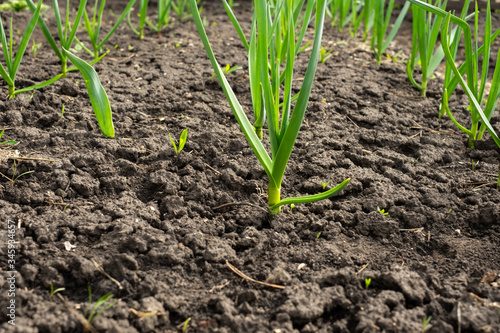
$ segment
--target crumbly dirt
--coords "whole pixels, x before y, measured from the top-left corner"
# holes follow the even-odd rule
[[[38,92],[0,100],[0,127],[6,131],[2,139],[19,141],[8,151],[2,146],[0,164],[1,275],[0,332],[83,332],[88,304],[88,287],[92,287],[93,301],[110,292],[118,302],[95,319],[94,326],[98,332],[180,332],[189,317],[187,332],[423,332],[423,319],[432,317],[427,332],[500,332],[500,193],[495,189],[500,153],[488,137],[473,150],[466,148],[467,137],[445,117],[439,121],[440,77],[430,82],[429,99],[421,98],[406,78],[404,63],[385,59],[379,67],[367,45],[327,26],[324,37],[325,48],[335,50],[328,62],[319,64],[307,114],[285,175],[282,197],[315,194],[348,178],[352,181],[339,196],[317,203],[287,207],[271,221],[266,212],[267,178],[241,132],[211,68],[193,23],[174,22],[159,39],[151,29],[141,42],[124,23],[107,45],[111,52],[95,66],[110,98],[117,138],[105,138],[100,132],[81,76],[77,72]],[[218,1],[205,3],[209,37],[220,63],[244,66],[227,77],[251,118],[245,51]],[[59,64],[38,30],[35,39],[44,44],[35,60],[27,53],[16,81],[21,88],[57,75]],[[16,326],[7,324],[8,285],[7,229],[9,220],[15,223]],[[388,53],[404,50],[399,59],[407,58],[411,24],[409,18]],[[451,103],[458,121],[467,123],[467,98],[459,88]],[[168,136],[178,137],[186,127],[189,135],[184,149],[177,157]],[[250,4],[242,3],[235,10],[247,32],[250,24]],[[298,89],[307,62],[307,54],[300,54],[296,73]],[[238,276],[230,265],[256,280],[281,286],[285,289],[266,286]],[[29,14],[14,13],[14,30],[21,29]],[[108,4],[118,14],[124,4],[115,1]],[[57,295],[50,297],[50,286],[66,289]],[[113,18],[107,11],[104,30],[109,29]],[[498,112],[491,121],[500,133]],[[50,25],[54,28],[53,14],[48,14]],[[4,83],[0,95],[8,94]],[[13,159],[16,149],[22,158]]]

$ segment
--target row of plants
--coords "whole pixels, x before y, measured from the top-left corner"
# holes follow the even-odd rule
[[[326,57],[321,44],[326,15],[331,16],[331,25],[341,30],[350,22],[350,32],[354,37],[363,24],[362,39],[366,41],[371,30],[371,44],[377,63],[381,62],[384,53],[396,34],[410,6],[413,16],[413,36],[412,49],[407,64],[408,80],[425,95],[428,80],[441,62],[446,58],[446,66],[441,107],[439,117],[446,113],[459,128],[469,135],[469,147],[474,149],[474,140],[481,139],[486,129],[500,148],[500,140],[490,122],[500,94],[499,57],[484,110],[481,105],[485,96],[491,46],[500,29],[492,33],[490,5],[488,1],[483,46],[479,47],[480,36],[478,30],[479,14],[477,3],[473,14],[467,16],[470,0],[466,0],[460,17],[445,11],[446,3],[441,0],[432,1],[408,0],[402,7],[394,23],[390,25],[395,0],[318,0],[314,1],[272,0],[255,0],[250,33],[243,30],[232,8],[236,5],[225,0],[221,1],[247,53],[250,88],[253,110],[253,124],[249,120],[225,76],[230,71],[222,69],[214,55],[205,31],[206,21],[200,17],[199,0],[159,0],[155,23],[147,17],[148,0],[140,0],[139,27],[135,29],[129,16],[136,0],[131,0],[105,37],[100,36],[105,0],[96,1],[89,13],[86,0],[81,0],[75,17],[71,22],[69,0],[68,0],[64,20],[57,0],[52,1],[57,27],[57,42],[41,15],[42,1],[36,5],[30,0],[24,0],[33,13],[14,57],[12,31],[8,40],[2,24],[0,34],[7,70],[0,66],[0,73],[9,86],[9,95],[12,99],[16,94],[44,87],[66,76],[68,72],[79,70],[84,77],[94,111],[102,132],[109,137],[115,136],[109,101],[96,73],[91,66],[107,55],[103,47],[126,17],[133,31],[143,38],[145,26],[149,26],[160,36],[163,29],[169,24],[170,10],[176,11],[180,24],[190,17],[194,21],[212,66],[243,132],[269,179],[268,204],[271,215],[279,213],[282,206],[324,200],[338,193],[349,183],[348,179],[321,194],[281,199],[281,187],[285,171],[306,112],[308,102],[319,60]],[[15,90],[15,78],[21,60],[37,23],[61,64],[61,74],[35,86]],[[469,97],[471,125],[468,129],[456,121],[447,102],[459,83]],[[294,67],[297,55],[307,49],[311,42],[305,40],[306,31],[310,24],[314,24],[314,35],[307,68],[299,92],[293,95]],[[69,51],[75,42],[94,58],[87,63]],[[75,34],[82,21],[92,48],[87,48]],[[464,37],[465,62],[457,67],[457,55],[462,33]],[[264,126],[266,126],[271,149],[269,154],[262,143]],[[417,66],[421,68],[420,83],[413,77]],[[474,39],[467,21],[474,18]],[[67,68],[68,58],[76,67]],[[439,34],[442,42],[437,46]],[[480,54],[483,60],[480,71]],[[500,188],[500,167],[498,185]]]

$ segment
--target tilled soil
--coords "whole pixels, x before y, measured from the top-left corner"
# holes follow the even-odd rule
[[[284,207],[282,213],[271,220],[266,211],[267,178],[241,132],[210,65],[192,21],[181,25],[175,20],[159,39],[151,30],[141,42],[124,23],[107,45],[112,51],[95,66],[111,101],[117,138],[105,138],[100,132],[81,76],[77,72],[40,91],[0,102],[0,127],[6,131],[2,139],[19,141],[15,147],[2,146],[0,169],[1,269],[0,330],[12,332],[82,332],[88,313],[88,286],[95,300],[110,292],[118,302],[98,316],[93,325],[98,332],[180,332],[189,317],[187,332],[422,332],[424,319],[431,318],[427,332],[500,332],[500,193],[495,189],[500,153],[488,137],[473,150],[466,148],[467,138],[445,117],[439,121],[440,77],[430,83],[429,99],[421,98],[406,78],[405,64],[385,59],[379,67],[367,45],[327,26],[323,44],[334,53],[328,61],[319,65],[305,120],[285,175],[282,197],[319,193],[349,177],[352,181],[340,195],[318,203]],[[246,56],[243,47],[218,1],[205,3],[208,34],[220,63],[244,66],[227,77],[251,118]],[[35,60],[27,52],[16,81],[21,88],[57,75],[59,64],[38,30],[34,36],[44,44]],[[15,327],[7,322],[8,291],[7,230],[9,221],[16,225],[15,286]],[[450,104],[460,122],[467,123],[467,99],[460,88]],[[388,51],[409,53],[410,20]],[[246,32],[250,29],[251,5],[242,2],[235,10]],[[184,150],[176,156],[168,135],[177,138],[186,127],[189,135]],[[14,30],[21,29],[30,16],[26,13],[14,13]],[[307,51],[299,56],[297,90],[307,62]],[[50,298],[51,285],[65,290]],[[124,4],[113,2],[110,7],[117,14]],[[115,20],[107,11],[104,30]],[[491,121],[500,132],[498,112]],[[23,159],[6,159],[18,150]],[[239,277],[231,266],[255,280]],[[55,28],[52,13],[46,14],[51,27]],[[4,85],[0,92],[5,97],[8,88]]]

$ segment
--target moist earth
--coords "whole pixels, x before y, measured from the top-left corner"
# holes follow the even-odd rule
[[[212,70],[193,22],[180,23],[175,18],[160,38],[150,29],[142,41],[123,23],[107,44],[111,52],[95,66],[111,102],[116,133],[114,140],[101,135],[81,75],[76,72],[44,89],[0,101],[0,128],[5,130],[2,140],[17,140],[16,146],[1,146],[0,217],[2,232],[0,330],[7,332],[83,332],[88,316],[90,286],[94,302],[109,292],[117,303],[97,317],[93,325],[98,332],[181,332],[188,317],[187,332],[422,332],[427,319],[426,332],[500,332],[500,193],[496,189],[500,153],[487,134],[474,151],[467,148],[467,137],[446,116],[438,120],[442,67],[430,83],[428,98],[422,98],[406,77],[405,60],[410,52],[411,22],[409,16],[388,51],[392,55],[403,49],[396,62],[385,58],[378,66],[367,44],[329,27],[325,28],[323,44],[334,55],[324,63],[319,63],[307,113],[285,175],[281,197],[316,194],[350,177],[350,183],[338,196],[317,203],[283,207],[283,212],[270,220],[266,207],[267,179],[237,123]],[[227,76],[250,119],[252,118],[245,50],[219,2],[210,0],[204,4],[208,35],[220,64],[244,66]],[[37,28],[34,39],[43,44],[35,59],[27,50],[16,81],[19,89],[58,75],[59,63]],[[15,224],[16,253],[15,258],[15,327],[7,322],[8,290],[7,234],[9,220]],[[459,88],[449,103],[459,122],[468,124],[467,97]],[[125,4],[109,0],[102,31],[108,31]],[[247,34],[251,23],[251,3],[242,2],[234,9]],[[1,13],[5,23],[12,14],[14,31],[23,30],[29,13]],[[295,88],[298,92],[307,64],[308,51],[298,55]],[[185,127],[189,132],[184,150],[176,156],[168,134],[177,139]],[[56,31],[52,11],[45,14],[52,31]],[[498,111],[492,118],[492,126],[500,133]],[[50,287],[65,289],[51,297]],[[0,89],[3,98],[8,94],[5,83]],[[314,38],[310,28],[305,40]],[[78,56],[91,60],[81,51]]]

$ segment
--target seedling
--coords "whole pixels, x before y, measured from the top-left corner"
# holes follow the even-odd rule
[[[370,278],[365,278],[365,289],[368,289],[371,283],[372,279]]]
[[[203,16],[202,21],[205,28],[209,26],[209,22],[206,16]]]
[[[326,199],[340,192],[350,180],[346,180],[334,188],[319,194],[293,198],[281,199],[281,186],[286,167],[303,121],[319,58],[326,6],[326,0],[308,1],[304,22],[309,23],[308,15],[316,5],[315,18],[315,37],[309,62],[295,106],[292,111],[292,85],[294,61],[301,42],[302,29],[297,42],[295,33],[298,26],[298,17],[303,3],[285,0],[271,10],[269,2],[262,0],[255,1],[255,9],[249,42],[248,42],[227,2],[223,1],[226,10],[248,52],[251,94],[256,122],[255,129],[250,122],[236,97],[216,59],[207,37],[195,0],[190,0],[190,5],[195,23],[214,70],[230,104],[234,114],[245,136],[269,178],[268,197],[269,210],[271,215],[279,213],[282,205],[313,202]],[[261,128],[267,115],[271,152],[271,158],[259,139],[257,127]],[[279,90],[283,85],[284,89],[282,95]],[[284,97],[280,104],[280,96]],[[307,29],[307,23],[302,28]]]
[[[109,137],[114,137],[114,127],[112,119],[112,114],[109,100],[105,91],[95,70],[87,63],[64,49],[63,52],[79,70],[84,78],[85,84],[89,94],[90,100],[100,128],[103,134]]]
[[[326,48],[322,47],[321,46],[320,53],[320,59],[321,63],[325,63],[332,55],[331,54],[333,50],[327,51]]]
[[[500,50],[498,55],[491,86],[484,112],[479,102],[482,98],[484,92],[489,64],[489,56],[484,57],[482,66],[481,76],[481,80],[478,80],[478,72],[479,64],[478,55],[483,52],[488,56],[491,44],[496,37],[500,32],[500,28],[491,36],[491,13],[489,0],[487,4],[486,23],[484,38],[484,44],[482,48],[478,48],[478,34],[477,30],[478,22],[478,8],[476,2],[475,15],[475,43],[472,42],[472,36],[470,27],[466,21],[429,4],[418,0],[408,0],[416,5],[434,14],[445,17],[441,33],[441,43],[447,61],[447,65],[454,74],[453,80],[458,80],[469,99],[469,103],[471,116],[471,125],[470,129],[464,127],[455,120],[448,106],[448,87],[445,87],[443,93],[442,106],[446,111],[448,115],[457,127],[469,135],[469,147],[474,148],[474,139],[480,139],[486,129],[496,143],[500,148],[500,139],[491,125],[489,121],[494,111],[500,96]],[[465,54],[465,62],[459,70],[455,64],[455,60],[449,46],[449,27],[450,21],[460,26],[464,34]],[[500,189],[500,166],[499,171],[497,185],[497,189]],[[467,74],[467,82],[462,76],[463,72]],[[479,129],[479,121],[481,121],[481,126]]]
[[[66,18],[63,26],[57,0],[53,0],[54,14],[59,36],[60,49],[42,17],[38,16],[38,24],[48,43],[61,61],[61,73],[53,78],[41,84],[19,90],[18,92],[30,91],[45,86],[54,82],[61,78],[66,76],[67,72],[79,70],[84,78],[94,112],[98,121],[101,130],[103,134],[109,137],[114,137],[114,129],[111,117],[111,108],[106,94],[97,74],[91,65],[101,59],[104,55],[89,63],[84,61],[68,51],[72,46],[79,23],[85,11],[86,0],[81,0],[73,25],[69,20],[69,15],[70,11],[69,0],[67,1]],[[31,11],[35,12],[36,8],[31,0],[26,0]],[[67,68],[67,64],[68,58],[76,67]]]
[[[65,105],[63,104],[61,112],[61,120],[64,116],[65,108]]]
[[[0,74],[9,86],[8,94],[9,98],[13,98],[16,94],[26,90],[22,89],[17,91],[15,89],[15,81],[18,69],[25,52],[33,31],[35,27],[40,14],[42,1],[40,1],[26,27],[26,29],[19,45],[18,51],[16,53],[15,57],[13,57],[13,40],[12,17],[10,21],[9,32],[9,42],[7,40],[3,26],[3,23],[0,15],[0,36],[2,45],[2,49],[6,62],[7,71],[1,63],[0,66]]]
[[[28,174],[34,173],[34,170],[27,171],[21,174],[17,175],[17,168],[18,166],[15,159],[14,162],[14,169],[13,174],[11,180],[11,184],[13,188],[14,184],[19,178]]]
[[[40,48],[42,44],[43,43],[36,43],[33,37],[32,41],[32,45],[33,43],[31,50],[33,58],[37,58],[36,57]]]
[[[385,216],[389,214],[388,210],[387,212],[383,209],[381,209],[381,208],[377,206],[377,211],[381,213],[381,214]]]
[[[224,75],[227,75],[237,70],[239,70],[243,68],[240,66],[232,66],[231,68],[230,64],[227,64],[223,71]]]
[[[184,323],[182,330],[182,333],[188,332],[187,331],[188,325],[191,319],[190,316],[189,319],[188,317]]]
[[[363,42],[367,41],[368,36],[369,31],[370,32],[373,27],[375,19],[375,1],[377,0],[364,0],[363,17]]]
[[[54,289],[53,285],[54,284],[50,283],[50,294],[49,299],[52,300],[53,296],[58,293],[65,290],[65,288],[60,288]]]
[[[66,77],[67,72],[77,70],[76,66],[69,69],[67,67],[67,56],[64,54],[63,49],[70,50],[75,40],[76,32],[83,14],[87,0],[81,0],[76,16],[73,22],[70,22],[69,18],[70,8],[69,0],[67,2],[66,14],[64,24],[61,19],[61,15],[59,9],[59,5],[57,0],[52,0],[55,19],[58,31],[58,38],[60,43],[60,47],[57,45],[56,40],[48,28],[42,16],[38,16],[38,24],[47,41],[61,62],[61,71],[62,77]],[[36,8],[32,0],[26,0],[26,2],[30,8],[33,13]]]
[[[14,145],[18,143],[17,141],[13,140],[5,140],[7,141],[0,142],[0,146],[3,145]],[[6,130],[2,130],[0,133],[0,139],[1,139],[5,131]]]
[[[273,119],[280,119],[275,114],[280,112],[280,107],[287,117],[291,107],[287,104],[298,99],[300,92],[292,97],[288,96],[289,84],[283,84],[289,80],[286,75],[293,76],[293,64],[296,55],[304,51],[308,46],[310,42],[305,45],[301,45],[308,26],[312,19],[312,14],[315,8],[315,1],[308,1],[304,14],[302,11],[305,1],[293,1],[288,6],[292,12],[287,19],[279,14],[285,11],[282,0],[276,8],[268,4],[269,10],[274,15],[275,21],[270,17],[267,21],[266,33],[270,42],[263,43],[267,49],[257,52],[259,40],[256,36],[259,22],[255,17],[252,22],[250,41],[248,41],[238,21],[226,0],[222,0],[226,11],[248,54],[250,89],[253,104],[254,122],[254,129],[258,137],[262,140],[262,129],[268,115],[273,114]],[[280,84],[285,86],[285,101],[278,104],[278,99],[275,99],[273,105],[269,105],[270,97],[279,95]],[[300,31],[297,36],[285,33],[293,26],[295,31]],[[261,60],[268,63],[267,73],[260,73],[265,65],[260,63]],[[265,83],[267,79],[261,82],[260,75],[270,78],[271,84]],[[281,66],[286,62],[288,66],[282,70]],[[292,39],[296,40],[293,44],[288,42]],[[290,49],[296,51],[288,54]],[[261,59],[260,52],[264,55]],[[270,53],[266,57],[264,53]],[[263,92],[262,87],[266,87]],[[287,118],[284,123],[288,122]]]
[[[373,35],[371,41],[371,49],[375,51],[377,64],[380,64],[382,59],[382,55],[396,35],[409,8],[410,3],[406,1],[388,35],[387,32],[395,0],[390,0],[387,9],[385,9],[386,0],[373,0],[377,2],[374,6],[375,12],[375,16],[373,30]]]
[[[423,318],[422,329],[422,331],[420,332],[425,333],[429,328],[430,330],[431,325],[429,325],[430,320],[431,322],[432,316],[430,316],[428,317]]]
[[[322,181],[321,180],[321,184],[324,191],[328,185],[329,185],[331,181],[325,183]]]
[[[230,64],[227,64],[225,68],[222,71],[224,75],[227,75],[237,70],[239,70],[243,68],[240,66],[232,66],[231,68]],[[212,73],[212,78],[215,78],[215,73],[216,72]]]
[[[90,39],[92,51],[77,39],[76,40],[79,45],[93,57],[96,63],[103,55],[103,47],[116,30],[131,9],[136,0],[130,0],[121,15],[104,38],[100,39],[101,24],[106,0],[102,0],[98,10],[98,0],[95,0],[95,2],[92,13],[92,20],[90,20],[86,8],[83,14],[85,29]]]
[[[138,35],[140,39],[144,39],[144,26],[147,24],[151,28],[158,33],[158,38],[162,37],[161,32],[164,28],[168,26],[170,19],[170,15],[172,0],[158,0],[157,18],[155,24],[147,18],[147,14],[148,0],[140,0],[140,11],[139,15],[140,19],[139,24],[139,30],[136,30],[133,26],[130,17],[131,11],[128,12],[127,17],[127,21],[132,31]]]
[[[427,83],[437,67],[444,58],[444,53],[441,46],[436,49],[437,41],[443,17],[431,15],[418,6],[412,5],[413,21],[412,50],[407,64],[407,74],[411,83],[420,90],[421,96],[426,97]],[[422,73],[421,80],[421,84],[418,84],[413,77],[413,73],[417,65],[420,65]],[[445,10],[447,1],[436,0],[434,6]],[[432,3],[432,0],[427,0],[428,3]]]
[[[392,56],[388,53],[386,53],[386,57],[392,62],[398,63],[396,62],[398,62],[398,58],[403,52],[403,50],[401,50],[399,51]]]
[[[314,243],[314,246],[316,246],[318,242],[321,235],[321,231],[319,233],[318,231],[318,235],[317,233]]]
[[[88,285],[89,299],[88,305],[84,313],[88,323],[92,325],[97,317],[98,317],[104,312],[114,306],[117,302],[117,300],[113,300],[112,302],[108,302],[113,298],[113,294],[109,293],[104,295],[98,299],[94,306],[92,306],[92,294],[91,287]]]
[[[292,212],[295,207],[295,204],[291,204],[290,207],[290,212]]]
[[[183,24],[185,20],[192,17],[192,14],[190,14],[190,10],[191,2],[188,0],[172,0],[171,6],[174,11],[177,15],[181,24]],[[198,5],[199,4],[201,0],[196,0],[196,5]],[[200,8],[199,12],[202,12],[203,10],[204,9]]]
[[[357,25],[358,27],[362,17],[361,12],[358,16],[358,13],[363,6],[363,3],[354,0],[333,0],[329,2],[329,7],[327,7],[327,14],[331,19],[331,26],[333,27],[337,26],[340,33],[348,23],[351,23],[351,27],[356,26],[355,30],[357,30]]]
[[[182,132],[179,139],[179,145],[177,146],[174,139],[172,137],[169,132],[169,137],[174,148],[176,155],[179,155],[180,153],[183,149],[187,139],[187,128],[182,131]]]

